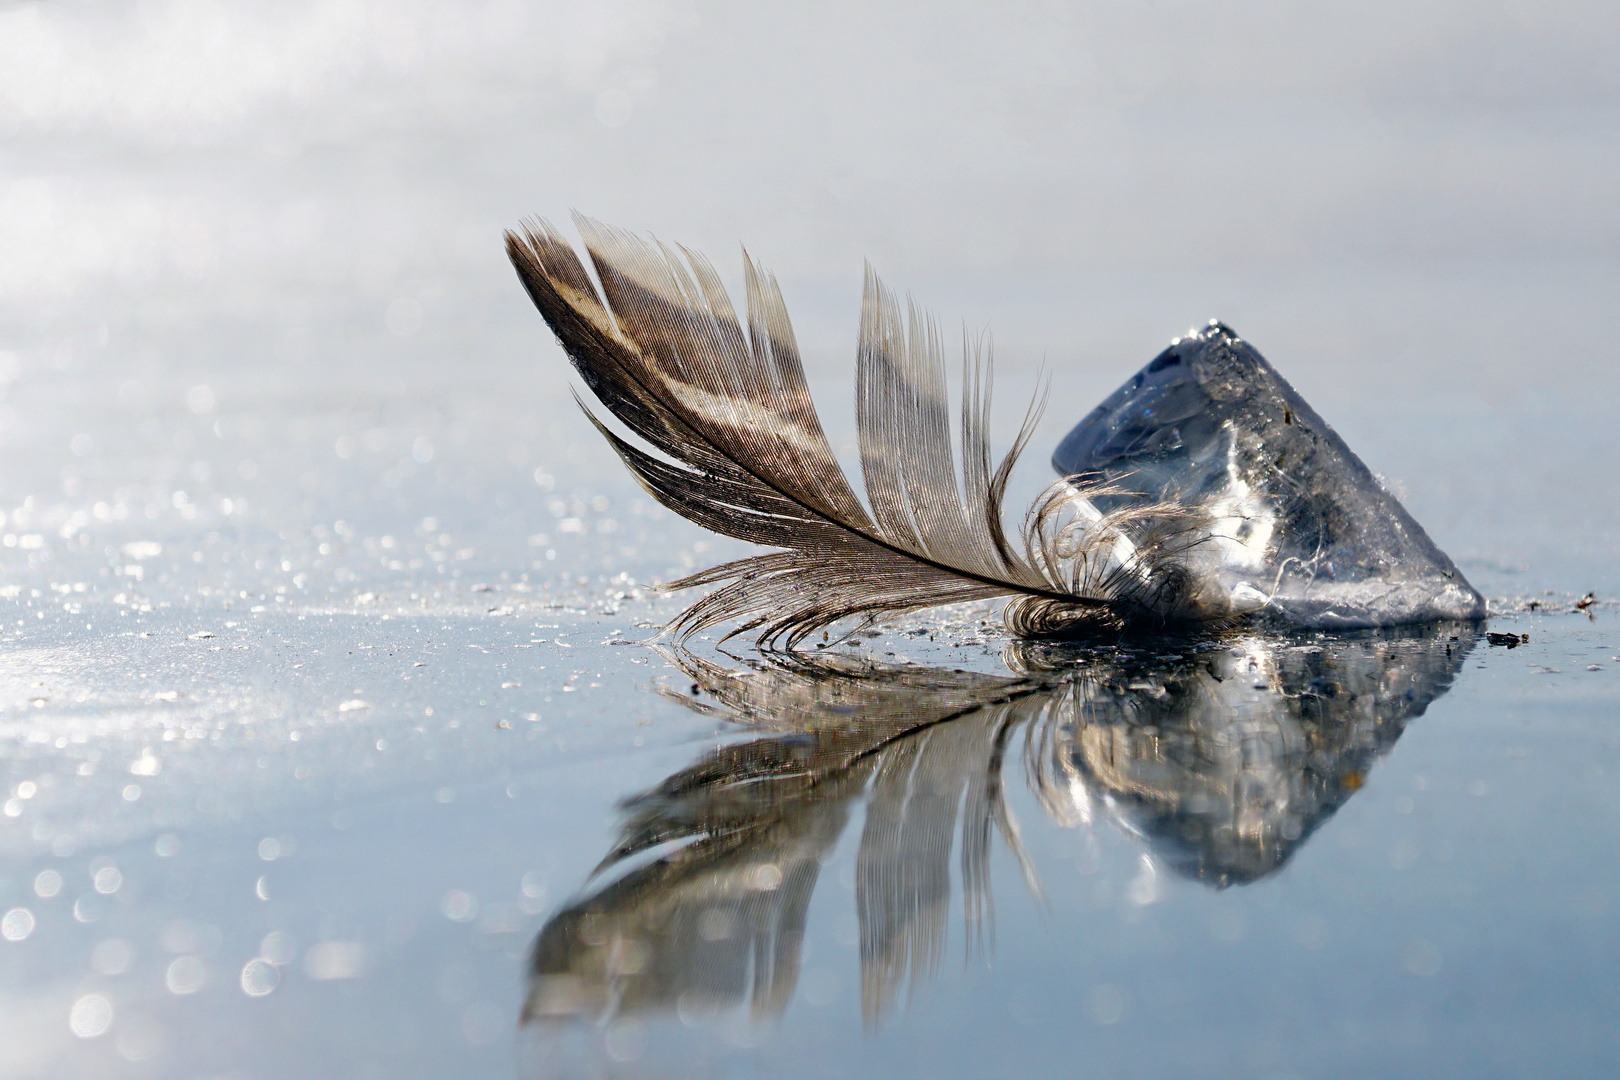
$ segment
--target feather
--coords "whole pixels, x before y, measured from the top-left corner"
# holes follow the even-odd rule
[[[753,632],[761,645],[794,647],[810,634],[852,616],[869,625],[879,618],[942,604],[1010,596],[1006,622],[1018,635],[1046,637],[1165,624],[1198,617],[1200,583],[1186,555],[1198,539],[1185,510],[1164,503],[1098,514],[1089,499],[1113,492],[1068,481],[1055,486],[1030,510],[1018,551],[1002,529],[1002,502],[1013,466],[1029,438],[1040,409],[1033,403],[1007,455],[992,469],[989,443],[990,367],[978,348],[964,348],[960,472],[956,466],[938,326],[912,302],[904,310],[869,267],[866,271],[856,377],[860,457],[868,506],[863,504],[837,462],[811,400],[792,328],[775,279],[744,253],[747,325],[741,323],[713,267],[702,256],[576,217],[596,282],[570,243],[543,220],[506,234],[508,253],[526,290],[592,393],[651,453],[618,434],[581,402],[588,416],[648,492],[669,509],[718,533],[781,550],[726,563],[670,583],[670,588],[720,585],[677,616],[668,629],[679,638],[731,621],[729,636]]]

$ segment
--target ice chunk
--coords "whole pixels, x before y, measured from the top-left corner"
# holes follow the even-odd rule
[[[1102,512],[1135,503],[1172,502],[1198,509],[1202,535],[1190,551],[1191,567],[1208,582],[1199,600],[1214,615],[1241,615],[1278,625],[1306,628],[1356,628],[1485,616],[1485,601],[1417,523],[1336,434],[1256,350],[1221,323],[1178,339],[1099,406],[1063,439],[1051,459],[1058,472],[1115,487],[1122,493],[1089,500]]]

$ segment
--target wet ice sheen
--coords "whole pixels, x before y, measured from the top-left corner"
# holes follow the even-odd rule
[[[1184,557],[1208,584],[1198,599],[1210,616],[1241,615],[1292,628],[1359,628],[1485,616],[1485,600],[1344,442],[1253,347],[1222,324],[1214,323],[1177,340],[1086,417],[1062,440],[1051,460],[1058,473],[1108,485],[1121,494],[1095,498],[1098,510],[1165,502],[1200,511],[1196,542]]]
[[[1620,767],[1587,699],[1618,673],[1605,610],[1502,620],[1500,632],[1530,633],[1512,652],[1476,639],[1470,627],[1152,641],[1114,651],[1057,652],[1035,645],[1005,653],[989,612],[942,610],[849,645],[880,665],[906,665],[897,679],[808,679],[788,665],[749,667],[711,651],[707,668],[674,668],[635,642],[679,606],[578,569],[591,552],[565,549],[567,574],[521,581],[526,531],[496,557],[513,565],[431,566],[334,581],[365,549],[335,551],[307,593],[244,612],[235,593],[185,597],[179,576],[148,584],[151,611],[118,604],[95,550],[54,554],[40,571],[94,582],[75,612],[26,593],[6,600],[16,615],[0,711],[9,754],[0,790],[19,805],[0,833],[0,908],[17,940],[0,941],[0,1033],[52,1073],[114,1076],[213,1074],[264,1061],[267,1076],[340,1062],[351,1074],[519,1076],[806,1074],[990,1076],[1009,1059],[1022,1067],[1069,1061],[1077,1023],[1092,1060],[1121,1074],[1169,1075],[1189,1054],[1245,1076],[1255,1032],[1291,1023],[1277,1054],[1297,1074],[1319,1073],[1325,1055],[1397,1074],[1404,1061],[1377,1048],[1391,1045],[1431,1066],[1466,1050],[1448,1005],[1459,988],[1488,983],[1499,996],[1475,1009],[1486,1022],[1524,1025],[1517,1044],[1568,1064],[1563,1024],[1596,1024],[1608,970],[1582,968],[1584,947],[1560,950],[1559,1019],[1526,1019],[1530,991],[1506,990],[1480,972],[1546,957],[1543,937],[1572,924],[1584,944],[1620,895],[1604,862],[1579,853],[1611,842],[1613,786],[1590,770]],[[1532,740],[1513,710],[1535,664],[1566,672],[1536,677],[1560,740]],[[1314,1032],[1322,1010],[1404,1033],[1421,1020],[1427,1042],[1358,1041]],[[400,511],[405,523],[448,511],[431,486]],[[646,520],[620,533],[643,551],[666,526]],[[1569,797],[1586,807],[1548,831],[1544,809]],[[1569,673],[1568,656],[1598,657],[1614,671]],[[786,770],[750,779],[745,765],[773,761]]]

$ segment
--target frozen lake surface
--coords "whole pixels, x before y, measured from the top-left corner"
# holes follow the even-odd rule
[[[1612,308],[1620,280],[1618,19],[1597,7],[1372,6],[1351,17],[1175,3],[1128,15],[1044,7],[760,10],[703,4],[272,4],[160,1],[132,8],[86,3],[0,5],[0,1066],[6,1077],[982,1076],[1051,1069],[1163,1077],[1610,1075],[1620,1066],[1620,787],[1620,498]],[[700,639],[687,657],[643,644],[684,602],[650,586],[745,550],[668,515],[637,490],[569,399],[569,370],[504,262],[499,232],[532,212],[564,221],[570,207],[706,251],[735,285],[737,241],[779,274],[834,446],[853,460],[849,396],[863,257],[954,325],[994,330],[1004,438],[1045,365],[1053,400],[1008,503],[1026,505],[1061,434],[1178,333],[1217,315],[1258,346],[1492,601],[1490,624],[1394,634],[1207,637],[1067,652],[1016,648],[987,609],[917,615],[798,669]]]

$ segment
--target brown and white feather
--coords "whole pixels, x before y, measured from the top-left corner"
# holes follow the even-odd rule
[[[761,645],[794,644],[847,617],[872,620],[932,606],[1004,596],[1015,598],[1007,617],[1015,632],[1039,637],[1120,628],[1178,618],[1185,584],[1174,572],[1188,531],[1161,525],[1177,520],[1174,507],[1089,520],[1064,511],[1086,492],[1071,486],[1048,492],[1027,517],[1020,550],[1007,541],[1001,505],[1014,462],[1030,437],[1039,408],[1032,406],[1009,451],[994,469],[989,444],[990,368],[980,349],[965,344],[960,424],[961,470],[955,463],[944,360],[936,323],[908,300],[905,312],[869,267],[866,273],[857,361],[857,422],[867,505],[863,505],[837,461],[813,405],[787,311],[775,280],[744,253],[747,325],[741,321],[707,259],[583,218],[576,218],[596,283],[571,244],[543,220],[506,235],[508,252],[524,286],[593,395],[649,450],[634,445],[581,405],[646,490],[666,507],[718,533],[780,550],[698,571],[669,587],[721,586],[679,614],[668,628],[679,637],[731,622],[729,636],[753,632]],[[1109,565],[1101,555],[1133,521],[1160,522],[1163,538],[1133,544],[1131,565]]]

